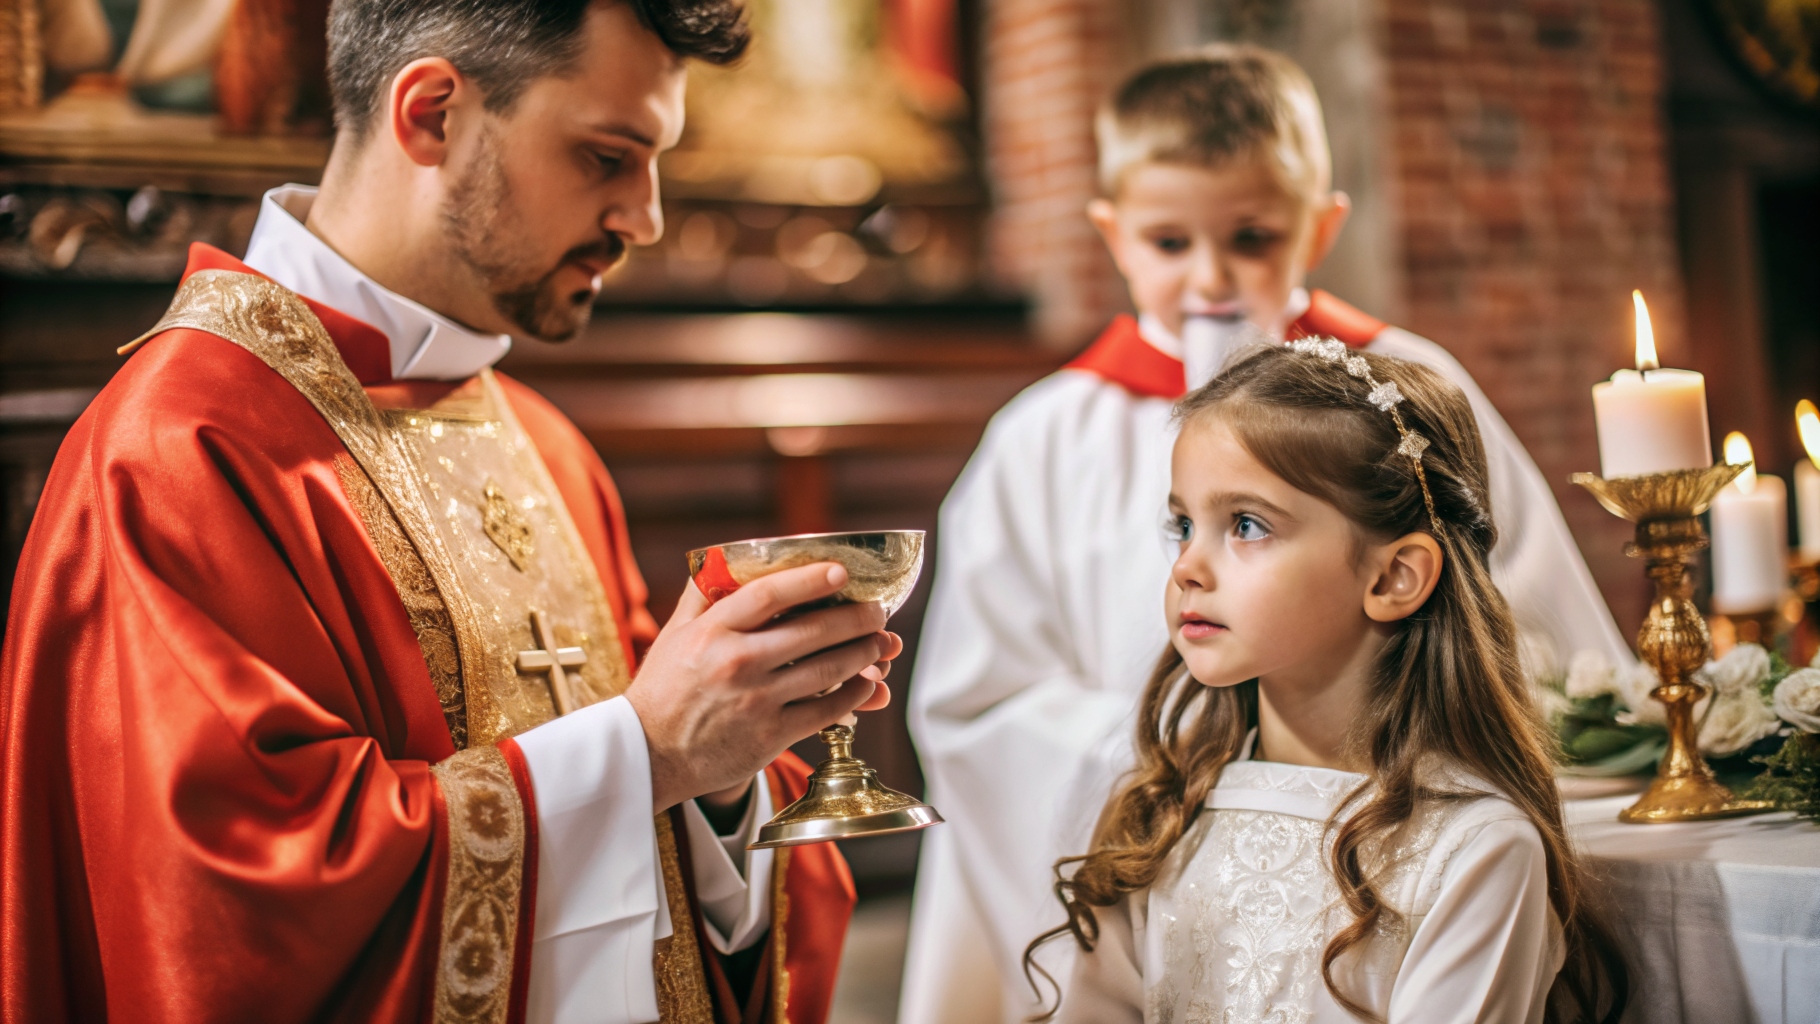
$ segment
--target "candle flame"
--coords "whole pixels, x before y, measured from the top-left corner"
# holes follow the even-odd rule
[[[1644,298],[1639,290],[1633,290],[1633,300],[1635,312],[1635,353],[1637,370],[1644,371],[1658,369],[1660,365],[1658,359],[1651,319]]]
[[[1820,412],[1812,401],[1804,399],[1798,402],[1796,412],[1797,424],[1803,445],[1810,460],[1820,469]]]
[[[1723,449],[1726,463],[1730,465],[1743,465],[1747,467],[1734,481],[1733,485],[1742,493],[1752,493],[1756,484],[1753,450],[1746,436],[1740,432],[1733,431],[1724,438]]]

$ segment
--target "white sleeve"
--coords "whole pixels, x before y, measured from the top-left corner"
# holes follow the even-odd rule
[[[1144,984],[1132,914],[1132,900],[1145,898],[1143,892],[1121,899],[1115,906],[1094,909],[1100,928],[1099,941],[1091,953],[1077,953],[1071,978],[1055,1019],[1056,1024],[1140,1024],[1144,1019]],[[1072,936],[1066,936],[1056,942],[1073,942]]]
[[[1026,423],[1009,432],[996,423],[942,507],[934,583],[909,694],[909,720],[935,803],[944,812],[961,867],[974,900],[1000,961],[995,967],[1008,985],[1023,985],[1011,954],[1064,916],[1049,890],[1056,858],[1084,851],[1088,830],[1116,770],[1084,769],[1129,720],[1135,703],[1130,694],[1092,687],[1080,669],[1079,647],[1089,639],[1072,632],[1068,623],[1088,611],[1068,608],[1068,584],[1059,577],[1052,506],[1058,500],[1053,439]],[[1163,569],[1153,580],[1160,633]],[[1098,793],[1073,788],[1083,774],[1096,778]],[[919,879],[919,887],[960,884],[958,879]],[[918,943],[943,940],[913,935],[913,961]]]
[[[1537,829],[1524,818],[1499,818],[1482,826],[1447,860],[1436,903],[1418,925],[1392,989],[1387,1017],[1389,1024],[1519,1024],[1542,1021],[1548,991],[1561,964],[1562,953],[1548,897],[1545,854]]]
[[[761,775],[754,781],[753,790],[739,828],[726,837],[717,835],[694,799],[684,804],[684,816],[690,848],[696,895],[706,921],[708,941],[719,953],[728,954],[750,947],[763,936],[771,924],[770,881],[775,859],[775,849],[749,851],[744,848],[755,839],[758,828],[773,816],[772,803],[766,779]]]
[[[1582,650],[1597,650],[1613,665],[1624,666],[1635,661],[1589,571],[1549,485],[1520,440],[1463,366],[1438,344],[1396,328],[1388,328],[1372,344],[1369,350],[1428,365],[1463,390],[1470,401],[1485,445],[1498,540],[1491,557],[1493,576],[1509,601],[1518,625],[1526,636],[1544,641],[1555,670],[1564,672],[1570,659]]]
[[[648,748],[639,717],[623,696],[582,709],[516,736],[532,780],[538,827],[538,875],[527,1015],[532,1023],[586,1021],[592,1024],[634,1024],[658,1020],[652,961],[654,942],[670,933],[657,854]]]

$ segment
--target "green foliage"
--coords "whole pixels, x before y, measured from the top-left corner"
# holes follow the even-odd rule
[[[1759,693],[1766,703],[1773,703],[1774,691],[1777,685],[1796,668],[1777,650],[1769,650],[1770,673],[1759,683]]]
[[[1665,729],[1656,725],[1625,725],[1615,721],[1619,706],[1615,695],[1603,694],[1596,697],[1572,699],[1556,723],[1562,762],[1574,766],[1593,766],[1608,763],[1644,746],[1659,747],[1665,739]]]
[[[1746,798],[1772,801],[1780,810],[1791,811],[1804,819],[1820,821],[1820,736],[1797,731],[1786,739],[1780,750],[1767,757],[1752,759],[1765,766],[1765,771],[1754,780],[1744,793]]]

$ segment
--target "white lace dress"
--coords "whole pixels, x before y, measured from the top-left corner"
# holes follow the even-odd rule
[[[1177,846],[1156,885],[1098,913],[1102,939],[1092,954],[1079,956],[1057,1019],[1065,1024],[1135,1022],[1158,1024],[1349,1024],[1357,1019],[1332,998],[1321,978],[1322,953],[1329,938],[1351,920],[1331,876],[1326,821],[1364,775],[1261,761],[1238,761],[1225,768],[1204,812]],[[1542,1021],[1545,996],[1562,961],[1560,928],[1547,901],[1544,853],[1537,831],[1515,806],[1497,795],[1437,803],[1416,817],[1402,847],[1392,852],[1388,883],[1380,891],[1404,916],[1336,962],[1333,973],[1342,990],[1389,1024]]]

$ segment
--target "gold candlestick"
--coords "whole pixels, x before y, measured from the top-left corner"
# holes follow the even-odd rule
[[[815,606],[852,602],[878,602],[889,616],[903,606],[921,573],[924,536],[923,531],[885,531],[866,533],[818,534],[731,542],[687,553],[691,578],[709,601],[717,601],[753,580],[784,569],[826,561],[840,562],[850,578],[841,592]],[[873,769],[852,754],[853,728],[837,723],[819,732],[830,752],[809,777],[806,793],[761,826],[757,840],[748,849],[779,847],[916,830],[944,821],[929,804],[884,786]]]
[[[1739,800],[1717,780],[1697,748],[1693,707],[1707,692],[1690,677],[1710,658],[1711,640],[1705,621],[1688,595],[1686,558],[1709,544],[1697,515],[1705,511],[1719,492],[1747,467],[1725,463],[1707,468],[1606,479],[1590,473],[1575,473],[1573,482],[1589,490],[1607,510],[1636,524],[1636,540],[1626,546],[1626,555],[1645,559],[1647,575],[1655,584],[1655,597],[1637,638],[1641,658],[1655,669],[1660,684],[1650,694],[1665,706],[1669,744],[1654,781],[1637,802],[1619,813],[1619,821],[1631,823],[1663,823],[1740,816],[1774,809],[1768,801]]]

